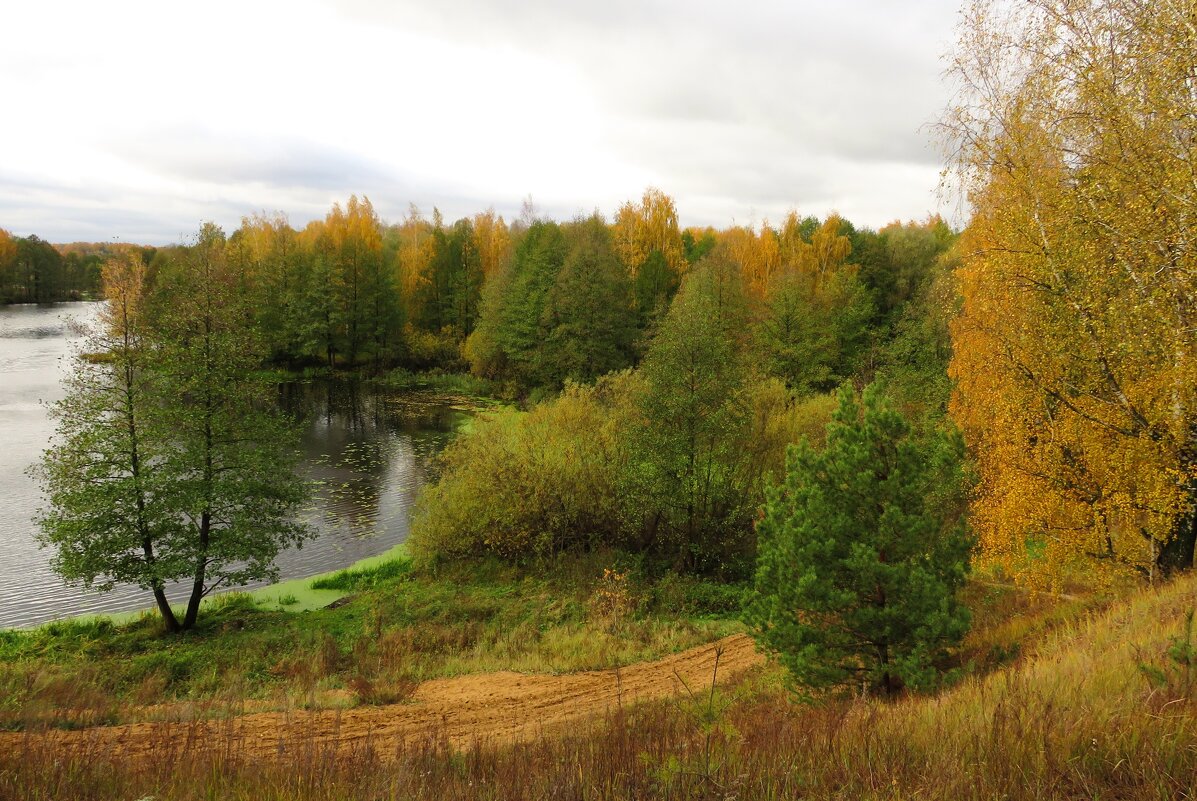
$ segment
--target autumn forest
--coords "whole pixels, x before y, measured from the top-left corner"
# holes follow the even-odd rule
[[[412,204],[400,219],[384,220],[366,195],[351,195],[302,227],[280,212],[249,213],[233,231],[205,222],[188,241],[168,246],[52,244],[0,230],[0,304],[102,299],[50,413],[56,435],[31,473],[45,494],[37,534],[62,579],[101,590],[136,584],[155,609],[131,620],[78,620],[0,634],[0,728],[21,731],[22,764],[0,757],[0,794],[84,787],[88,798],[313,797],[760,798],[1185,798],[1197,792],[1197,645],[1193,642],[1197,525],[1197,14],[1181,0],[977,1],[964,9],[946,72],[956,94],[932,129],[945,159],[940,193],[967,211],[958,225],[937,214],[870,228],[835,213],[693,227],[666,188],[648,187],[609,213],[553,220],[529,196],[515,220],[489,209],[452,221]],[[276,557],[316,537],[302,511],[319,484],[298,479],[297,422],[277,408],[283,386],[371,386],[386,414],[450,407],[466,416],[433,456],[399,548],[268,594],[227,590],[277,579]],[[181,761],[168,769],[151,756],[169,751]],[[503,707],[545,692],[519,713]]]

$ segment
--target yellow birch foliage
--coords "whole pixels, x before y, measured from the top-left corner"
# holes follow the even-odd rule
[[[800,241],[800,245],[797,250],[797,270],[813,276],[816,287],[822,284],[845,263],[851,253],[851,240],[840,232],[844,218],[833,212],[812,235],[809,243]]]
[[[289,277],[288,273],[296,251],[296,232],[291,227],[286,215],[280,212],[269,214],[261,212],[243,218],[236,237],[241,253],[243,274],[249,285],[259,290],[274,291],[285,288]]]
[[[133,341],[135,328],[132,323],[141,313],[145,298],[146,267],[142,255],[130,249],[121,248],[107,258],[101,268],[101,281],[105,298],[108,302],[101,307],[98,316],[108,335],[129,349],[137,347],[139,343]]]
[[[365,258],[381,253],[382,248],[381,233],[381,222],[368,198],[352,195],[343,210],[339,203],[335,203],[325,220],[325,230],[330,239],[331,246],[345,264],[346,269],[354,271]]]
[[[788,267],[798,264],[802,253],[807,244],[802,238],[801,229],[801,221],[796,211],[791,210],[787,215],[779,232],[779,256],[782,264]]]
[[[615,250],[634,278],[653,251],[659,251],[675,274],[681,275],[685,268],[684,250],[674,200],[657,188],[650,188],[645,191],[640,203],[627,202],[621,206],[617,212],[614,224]]]
[[[484,278],[487,279],[496,273],[509,254],[511,243],[509,228],[501,215],[497,215],[492,207],[485,212],[476,214],[473,219],[473,230],[474,246],[477,250]]]
[[[759,234],[752,226],[733,226],[719,234],[720,238],[732,259],[738,265],[749,292],[755,297],[759,298],[764,296],[773,279],[780,271],[782,267],[780,242],[778,233],[765,220],[762,224]]]
[[[399,228],[400,241],[397,260],[398,276],[401,296],[405,305],[406,319],[411,320],[419,319],[421,310],[415,305],[425,294],[421,291],[431,280],[428,274],[431,254],[432,227],[415,204],[411,204]]]
[[[950,408],[976,453],[981,482],[972,515],[985,555],[1025,577],[1051,580],[1070,565],[1121,565],[1153,573],[1155,566],[1192,560],[1193,502],[1197,489],[1197,320],[1194,315],[1197,298],[1197,186],[1193,181],[1197,136],[1197,20],[1192,3],[1178,0],[1023,0],[1010,6],[978,2],[967,13],[953,69],[963,88],[944,124],[959,154],[958,175],[975,209],[962,241],[959,280],[964,309],[953,325],[954,356],[950,372],[957,386]]]
[[[809,277],[813,286],[818,288],[831,276],[845,266],[852,250],[850,238],[840,233],[845,221],[838,213],[832,212],[812,234],[808,242],[802,236],[800,219],[796,211],[790,211],[779,230],[774,233],[779,271],[786,273],[799,273]]]

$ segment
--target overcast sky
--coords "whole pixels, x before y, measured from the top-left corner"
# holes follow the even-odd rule
[[[115,240],[159,244],[184,240],[206,219],[232,230],[253,210],[283,210],[298,228],[353,192],[369,196],[383,219],[396,222],[413,202],[427,213],[437,205],[449,221],[492,206],[511,220],[528,194],[542,213],[561,219],[596,209],[608,214],[651,184],[675,197],[684,226],[779,221],[790,208],[820,217],[835,209],[862,226],[944,212],[936,191],[942,159],[926,126],[938,118],[948,96],[941,57],[953,40],[958,0],[815,2],[661,2],[650,0],[488,2],[484,0],[248,0],[196,2],[5,2],[0,65],[0,227],[58,242]]]

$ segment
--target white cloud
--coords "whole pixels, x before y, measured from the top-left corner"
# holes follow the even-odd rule
[[[398,218],[410,203],[440,206],[449,219],[493,205],[510,216],[529,192],[549,214],[607,209],[655,184],[676,197],[684,223],[717,224],[779,216],[792,206],[819,215],[836,208],[859,224],[879,225],[895,217],[917,217],[934,208],[938,158],[919,127],[934,119],[946,98],[937,56],[948,46],[954,15],[950,0],[909,4],[864,0],[836,4],[673,2],[564,3],[553,0],[499,4],[482,0],[299,2],[219,0],[201,5],[115,0],[109,3],[28,2],[6,8],[7,47],[0,49],[0,97],[5,97],[6,121],[0,128],[0,226],[57,240],[119,237],[159,243],[177,240],[206,218],[231,227],[255,208],[282,209],[299,225],[353,192],[368,194],[385,217]]]

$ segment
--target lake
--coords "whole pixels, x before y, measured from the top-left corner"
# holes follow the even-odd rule
[[[420,489],[434,473],[434,458],[470,413],[444,400],[383,391],[368,385],[334,381],[281,384],[277,390],[280,407],[298,419],[304,458],[301,473],[319,483],[313,500],[301,515],[317,532],[316,538],[277,557],[281,579],[300,578],[339,568],[384,551],[407,539],[410,511]],[[0,627],[21,627],[83,614],[137,610],[153,604],[148,592],[134,586],[121,586],[106,594],[68,586],[50,570],[51,551],[37,547],[33,518],[42,502],[39,487],[26,473],[48,444],[54,430],[44,403],[62,397],[61,377],[68,368],[73,338],[70,321],[88,321],[97,304],[74,303],[49,306],[0,306],[0,552]],[[167,593],[175,600],[186,598],[187,590],[180,586]]]

